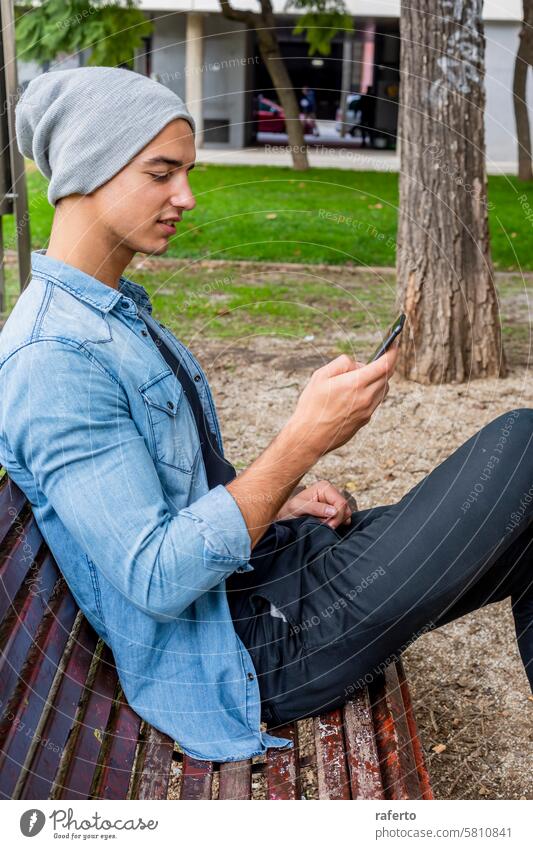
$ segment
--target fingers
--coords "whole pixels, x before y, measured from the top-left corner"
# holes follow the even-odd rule
[[[316,483],[317,495],[320,500],[327,503],[323,506],[330,505],[336,509],[336,513],[334,517],[329,517],[327,524],[332,527],[336,527],[343,522],[351,521],[351,510],[346,499],[339,490],[328,481],[324,480]]]
[[[340,371],[330,375],[334,380],[336,385],[340,388],[346,388],[353,387],[354,389],[370,385],[378,381],[390,378],[396,366],[398,357],[398,340],[396,340],[388,351],[377,360],[372,363],[365,364],[357,368],[347,369],[343,372]]]
[[[357,369],[358,365],[352,358],[345,354],[341,354],[340,356],[329,362],[317,369],[315,373],[329,377],[331,377],[347,373]]]

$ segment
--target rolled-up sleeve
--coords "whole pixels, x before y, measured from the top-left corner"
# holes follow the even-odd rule
[[[250,571],[251,538],[239,507],[227,489],[221,484],[175,514],[170,513],[153,459],[133,419],[125,391],[115,379],[79,349],[58,341],[37,341],[16,352],[1,369],[0,390],[2,394],[2,428],[17,462],[31,473],[45,499],[33,509],[52,509],[82,549],[113,585],[143,611],[161,621],[177,617],[202,594],[214,588],[236,570]],[[22,398],[16,387],[28,387]]]
[[[181,511],[182,516],[190,517],[195,523],[198,531],[203,535],[206,545],[206,558],[205,563],[207,567],[224,571],[230,567],[230,571],[234,571],[236,565],[247,571],[254,569],[248,562],[251,555],[251,538],[242,514],[236,502],[224,485],[218,485]]]

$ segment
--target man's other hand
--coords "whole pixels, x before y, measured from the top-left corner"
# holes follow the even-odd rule
[[[300,492],[290,497],[280,509],[273,521],[293,518],[306,515],[316,516],[324,519],[324,523],[333,528],[338,527],[341,523],[350,524],[352,511],[345,496],[332,484],[326,480],[321,480],[314,483]]]

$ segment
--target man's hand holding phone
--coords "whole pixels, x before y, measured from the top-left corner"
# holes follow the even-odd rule
[[[315,371],[299,398],[294,412],[270,444],[253,463],[225,486],[239,507],[249,532],[252,550],[262,537],[266,529],[290,498],[296,484],[321,456],[344,444],[369,421],[375,409],[387,395],[390,378],[396,366],[399,342],[393,341],[395,324],[377,353],[391,345],[377,360],[366,364],[355,361],[345,354],[340,356]]]
[[[301,432],[303,444],[319,457],[343,445],[351,439],[359,429],[369,422],[375,410],[384,399],[389,391],[389,380],[396,367],[399,343],[398,336],[403,326],[401,316],[391,329],[385,341],[375,353],[376,358],[366,364],[356,361],[343,354],[315,371],[299,398],[290,424]]]

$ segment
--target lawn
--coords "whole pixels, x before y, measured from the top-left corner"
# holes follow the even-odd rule
[[[150,269],[128,268],[126,276],[145,287],[151,298],[155,315],[172,329],[185,344],[200,349],[208,342],[239,340],[240,344],[252,344],[257,337],[274,337],[286,339],[288,351],[296,340],[308,340],[311,346],[321,340],[328,339],[332,354],[343,351],[353,356],[366,356],[375,348],[395,314],[395,273],[334,267],[321,272],[311,265],[290,270],[253,263],[245,266],[229,263],[213,267],[196,264],[190,266],[179,260],[150,260]],[[530,361],[531,333],[529,314],[533,281],[518,274],[500,274],[497,281],[504,340],[511,364],[524,365]],[[6,317],[18,298],[18,282],[15,265],[6,266],[6,310],[2,317]]]
[[[302,176],[287,168],[199,164],[191,174],[191,183],[197,199],[197,208],[186,215],[175,236],[170,241],[167,256],[196,259],[200,258],[303,263],[354,264],[364,266],[394,266],[398,195],[398,175],[391,173],[350,171],[315,168]],[[528,211],[533,209],[533,187],[526,187],[513,177],[491,176],[489,180],[489,202],[493,257],[496,268],[502,270],[533,270],[533,222],[528,219]],[[28,168],[28,185],[33,247],[44,247],[49,236],[53,213],[46,197],[47,183],[31,163]],[[14,230],[11,216],[5,218],[5,247],[14,247]],[[527,203],[518,199],[527,196]]]

